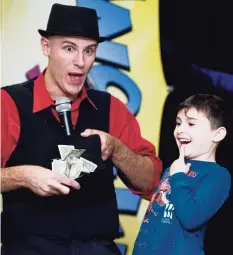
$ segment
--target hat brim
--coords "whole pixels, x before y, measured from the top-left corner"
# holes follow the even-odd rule
[[[81,33],[75,33],[71,32],[73,33],[66,32],[68,33],[60,32],[55,32],[47,31],[39,29],[38,30],[39,34],[43,37],[47,37],[57,35],[73,36],[79,36],[84,37],[90,39],[97,40],[98,44],[99,43],[106,41],[108,39],[105,37],[94,38],[87,36],[86,36]]]

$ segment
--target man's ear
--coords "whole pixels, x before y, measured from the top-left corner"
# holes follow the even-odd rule
[[[212,138],[213,142],[217,143],[223,140],[225,137],[227,133],[226,128],[224,127],[219,127],[218,129],[214,131],[213,140]]]
[[[42,37],[41,38],[41,44],[42,50],[45,56],[49,56],[50,52],[50,42],[48,38]]]

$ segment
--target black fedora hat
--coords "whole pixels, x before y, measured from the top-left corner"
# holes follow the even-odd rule
[[[98,19],[97,15],[96,10],[84,7],[72,6],[59,4],[55,4],[52,6],[47,26],[47,30],[43,30],[39,29],[38,31],[42,37],[46,37],[56,35],[79,36],[91,39],[97,40],[99,43],[104,41],[107,39],[104,37],[99,37]]]

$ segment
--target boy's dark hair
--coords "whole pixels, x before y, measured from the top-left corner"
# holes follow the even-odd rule
[[[186,114],[189,109],[193,108],[197,110],[199,113],[199,111],[205,113],[210,122],[213,129],[216,129],[222,126],[228,128],[228,125],[227,125],[229,118],[226,105],[223,99],[218,96],[210,94],[195,94],[197,95],[193,95],[186,99],[180,104],[178,108],[178,112],[184,109]]]

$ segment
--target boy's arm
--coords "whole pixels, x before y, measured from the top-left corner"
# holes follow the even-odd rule
[[[171,193],[171,200],[174,205],[175,209],[175,214],[185,229],[190,230],[195,229],[199,227],[208,221],[222,206],[229,195],[231,183],[231,176],[225,168],[222,168],[217,171],[213,171],[203,177],[200,181],[200,183],[196,192],[193,192],[191,187],[188,181],[189,177],[184,173],[176,173],[170,177]]]

